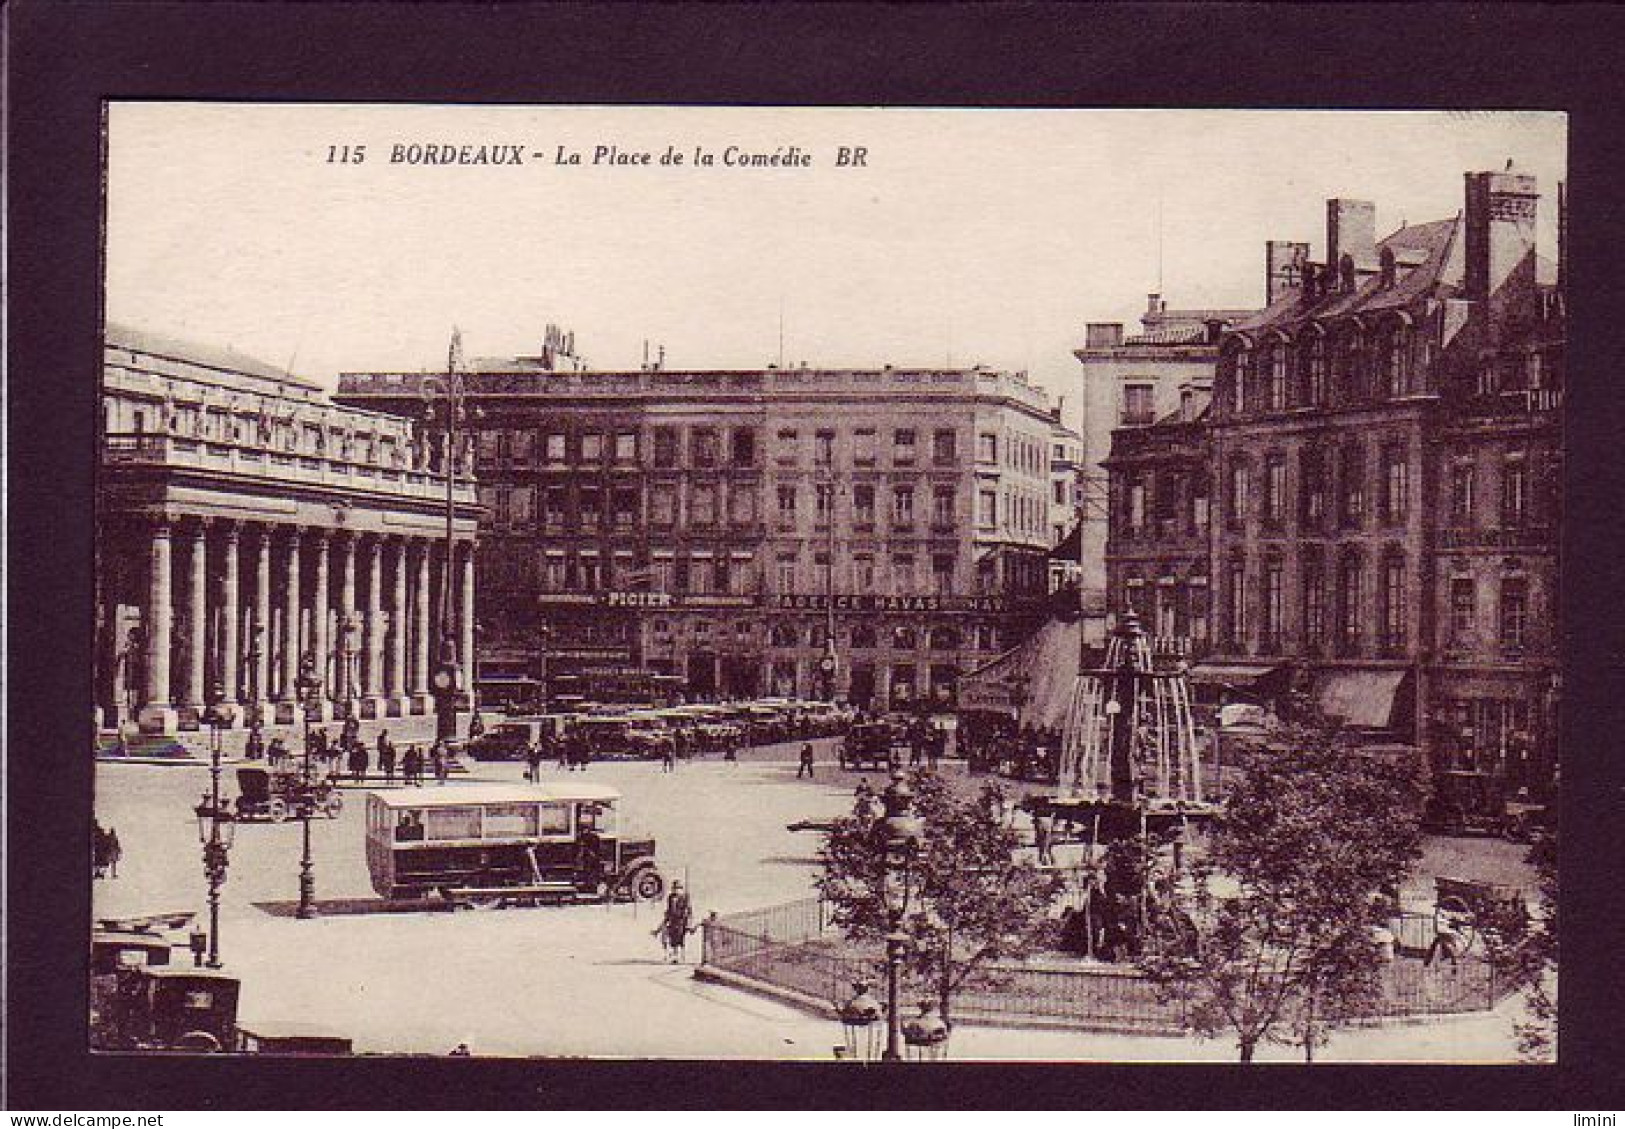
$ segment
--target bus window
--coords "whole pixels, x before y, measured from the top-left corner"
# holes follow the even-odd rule
[[[537,833],[541,835],[568,835],[570,831],[570,805],[566,803],[547,803],[538,806],[539,823]]]
[[[427,838],[434,840],[479,839],[481,827],[481,808],[469,807],[430,808],[427,813]]]
[[[484,838],[505,838],[534,837],[537,833],[538,823],[536,804],[491,804],[484,809]]]
[[[421,814],[415,810],[405,810],[400,813],[395,830],[395,840],[400,841],[422,841],[424,837],[424,827]]]

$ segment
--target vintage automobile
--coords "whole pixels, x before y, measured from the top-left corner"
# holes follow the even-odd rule
[[[99,1049],[215,1052],[236,1050],[238,1043],[236,1020],[240,980],[215,969],[166,964],[124,966],[110,976],[92,976],[92,1041]]]
[[[1434,775],[1432,794],[1424,812],[1423,825],[1425,830],[1438,834],[1501,836],[1513,841],[1527,841],[1552,821],[1549,806],[1531,802],[1524,796],[1507,797],[1501,781],[1490,773],[1467,770],[1447,770]]]
[[[335,819],[343,809],[343,799],[332,779],[312,776],[308,779],[298,770],[271,770],[266,768],[245,766],[236,769],[240,793],[235,802],[235,819],[240,822],[268,821],[280,823],[287,819],[318,815]]]
[[[545,736],[554,743],[562,739],[568,727],[569,716],[560,713],[503,720],[478,737],[470,739],[466,745],[466,751],[473,759],[481,761],[523,760],[530,745],[540,741]]]
[[[622,713],[606,713],[583,716],[571,727],[581,734],[595,758],[612,757],[657,758],[671,738],[663,721],[651,715],[637,715]]]
[[[495,908],[505,904],[550,901],[657,900],[667,885],[656,864],[654,839],[624,835],[617,825],[619,791],[598,783],[562,781],[539,784],[470,784],[427,791],[407,790],[368,793],[365,850],[373,887],[382,898],[408,901],[436,894],[454,906]]]
[[[883,721],[853,726],[842,739],[839,752],[839,762],[842,768],[851,769],[875,768],[883,770],[907,756],[907,741],[897,728],[888,722]]]

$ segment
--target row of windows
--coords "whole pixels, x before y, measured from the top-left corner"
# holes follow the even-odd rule
[[[997,650],[998,635],[992,626],[980,624],[967,633],[954,626],[933,626],[924,630],[912,625],[895,625],[884,631],[873,624],[858,623],[843,631],[838,625],[835,643],[859,650],[887,647],[893,650],[916,650],[922,647],[931,650],[955,650],[974,644],[976,649],[990,651]],[[827,625],[818,623],[802,626],[787,622],[777,622],[769,629],[770,646],[785,648],[804,646],[821,649],[826,646]]]
[[[902,466],[917,464],[921,434],[911,427],[891,430],[891,463]],[[781,428],[776,435],[773,457],[781,465],[798,465],[806,453],[802,432],[795,428]],[[872,465],[878,462],[879,432],[873,428],[859,428],[851,433],[851,460],[856,465]],[[956,465],[958,461],[958,434],[952,429],[938,429],[931,434],[930,461],[936,465]],[[811,433],[813,465],[832,466],[837,462],[838,432],[832,428],[819,428]]]
[[[938,484],[932,487],[930,495],[930,522],[937,527],[953,525],[957,517],[958,493],[954,486]],[[874,483],[853,483],[851,490],[851,520],[858,525],[872,525],[877,518],[877,489]],[[893,525],[911,525],[917,520],[916,489],[913,485],[897,485],[890,490],[889,517]],[[827,524],[837,515],[839,493],[831,483],[813,484],[812,498],[814,520],[820,524]],[[798,484],[782,483],[776,487],[777,513],[781,523],[792,523],[797,519],[804,490]]]
[[[1323,407],[1332,403],[1351,404],[1375,397],[1398,398],[1416,391],[1414,374],[1426,371],[1430,357],[1429,340],[1395,318],[1368,332],[1352,325],[1329,331],[1311,325],[1296,342],[1274,336],[1252,349],[1241,347],[1228,351],[1220,365],[1218,399],[1224,413],[1232,417],[1261,412],[1276,412],[1298,407]]]

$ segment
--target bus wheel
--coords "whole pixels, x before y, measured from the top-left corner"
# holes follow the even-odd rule
[[[654,901],[661,897],[665,889],[665,881],[658,871],[651,867],[641,871],[631,880],[631,890],[635,899],[643,901]]]
[[[268,802],[267,813],[271,821],[277,823],[285,822],[288,815],[288,808],[286,802],[280,797],[274,797]]]

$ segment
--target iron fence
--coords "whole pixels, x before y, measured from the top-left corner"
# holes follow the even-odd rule
[[[1177,1034],[1188,1028],[1186,999],[1165,997],[1149,979],[1131,967],[1052,960],[990,965],[977,971],[953,996],[951,1004],[954,1021],[1061,1025],[1154,1034]],[[836,1009],[852,995],[855,982],[879,983],[886,973],[882,953],[848,945],[833,929],[818,898],[705,921],[702,965],[766,987],[786,990]],[[1468,951],[1452,960],[1443,955],[1429,964],[1415,956],[1399,956],[1383,965],[1383,992],[1364,1018],[1379,1019],[1464,1014],[1493,1008],[1509,990],[1482,956]],[[922,985],[907,985],[905,999],[923,995]]]

